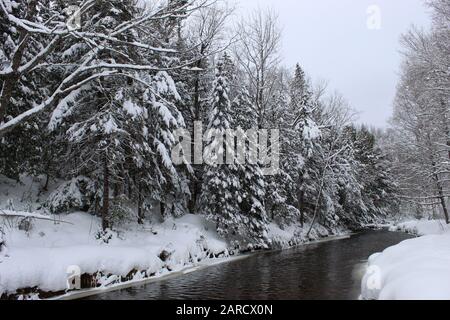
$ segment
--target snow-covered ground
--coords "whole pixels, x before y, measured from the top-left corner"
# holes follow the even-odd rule
[[[211,257],[228,257],[226,241],[219,239],[213,228],[204,228],[209,224],[200,216],[188,215],[178,219],[169,219],[163,223],[129,228],[123,227],[108,244],[95,238],[95,233],[100,229],[100,220],[96,217],[82,212],[58,216],[56,221],[34,220],[32,230],[27,232],[13,228],[5,228],[5,238],[7,245],[7,254],[0,257],[0,294],[13,294],[19,289],[36,287],[43,291],[55,292],[67,289],[67,269],[72,266],[80,267],[81,274],[87,273],[91,275],[99,273],[98,285],[110,285],[121,281],[120,277],[126,277],[133,270],[137,271],[132,278],[136,280],[150,275],[159,275],[172,271],[180,270],[186,266],[195,264]],[[3,214],[14,214],[9,211],[3,211]]]
[[[450,231],[450,226],[446,224],[444,220],[411,220],[413,221],[402,222],[390,227],[390,231],[399,231],[409,233],[415,235],[421,236],[426,235],[439,235]]]
[[[53,182],[45,193],[41,191],[45,177],[32,178],[22,175],[20,183],[0,175],[0,228],[4,233],[3,238],[7,245],[0,250],[0,297],[14,296],[18,298],[38,298],[39,294],[54,293],[63,294],[67,288],[68,273],[74,271],[73,266],[79,268],[79,272],[90,276],[90,286],[100,286],[105,289],[119,286],[125,283],[153,278],[193,267],[230,259],[227,242],[218,236],[213,225],[199,215],[187,215],[177,219],[170,218],[162,222],[160,216],[148,217],[145,225],[140,226],[134,221],[125,222],[112,233],[113,237],[108,243],[95,238],[99,231],[101,222],[98,217],[84,212],[51,215],[46,207],[42,206],[63,181]],[[348,234],[348,230],[336,230],[332,232],[317,224],[308,236],[309,225],[294,225],[281,227],[275,223],[270,223],[268,232],[273,248],[286,248],[331,236]],[[21,223],[24,218],[32,223]]]
[[[444,221],[424,221],[411,221],[399,224],[395,227],[391,227],[391,231],[401,231],[422,236],[423,237],[407,240],[395,246],[388,248],[383,252],[374,254],[369,258],[367,271],[362,281],[362,299],[396,300],[450,300],[450,226],[445,225]]]
[[[63,181],[52,181],[47,192],[42,192],[44,177],[33,178],[23,175],[19,182],[0,175],[0,228],[5,233],[0,235],[6,243],[6,249],[0,250],[0,297],[15,294],[18,289],[23,289],[27,292],[57,292],[66,290],[67,286],[68,268],[72,266],[79,267],[81,274],[96,275],[96,285],[111,286],[123,281],[136,280],[146,277],[163,275],[171,271],[177,271],[205,260],[228,257],[227,242],[219,238],[214,227],[201,216],[187,215],[178,219],[170,218],[163,222],[157,217],[149,217],[145,225],[140,226],[134,221],[125,222],[112,233],[113,237],[107,244],[95,238],[100,229],[100,218],[87,213],[77,212],[66,214],[51,215],[42,205]],[[31,221],[31,225],[24,224],[19,228],[24,217]],[[31,293],[23,298],[37,297]]]
[[[107,244],[95,237],[100,228],[101,219],[87,213],[77,212],[69,214],[48,216],[40,214],[6,210],[0,210],[0,218],[8,222],[2,224],[5,232],[4,238],[7,244],[6,254],[0,255],[0,295],[14,295],[18,289],[35,288],[45,292],[60,292],[67,289],[68,271],[75,266],[80,269],[81,274],[96,275],[97,285],[105,287],[115,286],[124,281],[134,281],[143,279],[149,276],[155,277],[178,271],[190,266],[195,266],[211,259],[219,261],[230,256],[227,247],[227,243],[217,235],[214,226],[198,215],[187,215],[177,219],[169,219],[162,223],[155,223],[139,226],[132,224],[120,228],[119,232],[114,232],[113,237]],[[299,228],[290,227],[283,230],[273,223],[269,231],[269,235],[273,242],[285,248],[332,235],[324,228],[314,228],[307,239],[304,231],[297,234]],[[23,217],[32,217],[32,229],[27,231],[17,229],[17,222]],[[24,298],[38,297],[37,290],[31,290],[35,294],[26,294]],[[132,270],[136,272],[130,280],[129,275]],[[162,254],[169,254],[168,259],[163,259]]]
[[[271,222],[268,227],[268,236],[272,243],[273,247],[284,249],[310,242],[314,242],[329,237],[338,237],[348,235],[352,232],[344,228],[335,228],[332,233],[326,228],[316,223],[309,234],[310,224],[306,223],[303,228],[299,224],[295,224],[281,228],[277,223]]]

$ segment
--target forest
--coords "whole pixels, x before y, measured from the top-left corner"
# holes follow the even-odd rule
[[[270,235],[273,226],[291,232],[289,244],[294,245],[316,233],[337,234],[343,230],[358,230],[370,225],[384,223],[402,215],[445,218],[449,224],[450,169],[449,62],[450,56],[449,5],[447,0],[428,1],[427,5],[433,13],[433,26],[428,32],[415,27],[402,36],[403,62],[391,123],[388,128],[379,129],[359,124],[356,113],[344,96],[329,89],[326,82],[313,79],[302,69],[302,53],[298,52],[298,65],[285,66],[281,54],[282,29],[276,12],[260,8],[246,17],[237,17],[231,4],[226,1],[200,0],[135,1],[131,0],[0,0],[0,177],[3,183],[0,208],[4,215],[17,211],[53,216],[76,212],[85,212],[100,219],[101,226],[94,236],[107,243],[125,222],[145,226],[156,217],[161,221],[192,215],[201,216],[214,225],[219,236],[227,241],[229,248],[243,251],[272,248],[277,245]],[[172,152],[180,141],[175,133],[181,129],[195,137],[195,123],[203,123],[203,130],[241,130],[246,150],[254,147],[246,133],[253,130],[279,131],[279,149],[272,140],[264,151],[279,156],[279,167],[276,174],[264,174],[264,169],[271,164],[260,160],[221,164],[198,163],[193,157],[204,152],[197,148],[179,163],[174,163]],[[17,184],[28,187],[29,180],[38,185],[37,195],[26,206],[13,199],[5,185]],[[0,249],[9,243],[0,239]],[[223,154],[223,141],[217,154]],[[207,138],[204,145],[215,143]]]

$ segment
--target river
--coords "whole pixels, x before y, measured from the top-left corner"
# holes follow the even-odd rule
[[[412,237],[406,234],[390,232],[385,230],[379,231],[366,231],[355,235],[347,239],[311,244],[288,250],[255,254],[247,258],[217,265],[169,279],[92,296],[87,299],[142,300],[171,299],[202,300],[200,299],[231,300],[245,299],[250,300],[264,300],[268,299],[281,300],[349,300],[358,299],[362,277],[366,260],[373,253],[382,251],[386,248]]]

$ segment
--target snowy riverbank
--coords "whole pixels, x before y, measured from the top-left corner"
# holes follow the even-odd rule
[[[44,215],[2,210],[3,220],[7,215],[9,220],[16,215],[32,216],[32,229],[26,232],[15,227],[17,220],[6,228],[4,238],[7,244],[6,254],[0,256],[0,294],[1,298],[30,299],[46,298],[66,294],[68,271],[73,271],[73,265],[80,269],[82,289],[96,288],[100,290],[114,289],[129,284],[154,279],[171,274],[178,274],[189,268],[194,268],[227,261],[232,259],[227,247],[227,243],[217,235],[213,226],[202,217],[197,215],[187,215],[178,219],[169,219],[162,223],[156,223],[139,226],[132,224],[122,227],[119,232],[114,232],[113,237],[107,244],[95,238],[95,234],[100,228],[100,219],[87,213],[78,212],[66,215],[50,216],[50,220],[40,220]],[[319,226],[314,229],[308,240],[304,234],[300,233],[293,237],[297,229],[293,227],[282,230],[273,223],[269,235],[273,242],[284,248],[332,236],[325,229]]]
[[[0,298],[24,299],[45,298],[66,294],[68,271],[74,272],[73,266],[80,269],[82,289],[97,288],[108,290],[115,287],[158,278],[170,274],[176,274],[183,270],[230,260],[241,253],[230,251],[229,244],[217,234],[213,225],[200,215],[186,215],[180,218],[167,217],[163,223],[161,217],[156,214],[149,214],[144,225],[138,225],[135,219],[126,219],[109,235],[113,238],[107,242],[96,238],[101,227],[101,221],[99,217],[84,212],[50,215],[47,209],[41,205],[58,188],[58,184],[51,184],[48,191],[41,193],[42,179],[33,179],[23,176],[20,183],[0,176],[0,229],[4,231],[3,239],[6,245],[0,253]],[[303,228],[298,224],[281,226],[273,221],[268,227],[268,236],[272,249],[284,249],[322,239],[349,234],[348,230],[336,228],[332,231],[318,224],[308,233],[309,225],[305,224]],[[82,201],[75,199],[75,204]]]
[[[414,300],[433,299],[446,300],[450,299],[450,246],[450,227],[442,221],[410,221],[391,227],[390,231],[398,231],[407,232],[421,237],[405,241],[382,252],[372,255],[369,259],[367,271],[362,281],[362,299],[396,300]]]
[[[33,229],[28,232],[12,228],[6,230],[5,238],[7,245],[7,253],[0,258],[0,294],[4,298],[9,295],[16,295],[18,288],[24,295],[16,298],[37,298],[37,293],[61,293],[67,289],[67,274],[69,266],[78,266],[83,276],[81,281],[84,287],[108,286],[122,282],[142,279],[148,277],[162,275],[171,271],[177,271],[206,259],[215,258],[223,258],[229,256],[226,242],[218,238],[214,228],[204,229],[207,224],[200,216],[187,215],[179,219],[169,219],[163,223],[144,226],[127,231],[126,226],[106,244],[95,238],[95,234],[99,229],[100,219],[85,213],[75,213],[57,217],[66,223],[37,220],[33,222]]]

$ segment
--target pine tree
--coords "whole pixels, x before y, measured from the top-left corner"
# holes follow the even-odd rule
[[[287,180],[287,201],[298,210],[300,223],[303,225],[306,218],[306,214],[312,215],[314,210],[317,197],[319,197],[318,191],[320,187],[317,182],[320,178],[319,170],[315,165],[320,154],[317,139],[321,134],[311,115],[313,109],[312,102],[312,94],[306,79],[305,73],[297,63],[295,70],[294,76],[289,85],[289,97],[283,117],[282,136],[283,141],[282,143],[283,149],[282,166],[285,173],[289,178]]]
[[[216,223],[218,233],[227,238],[234,247],[246,250],[265,245],[264,242],[265,234],[261,232],[264,224],[263,204],[260,200],[263,196],[262,190],[264,182],[254,177],[247,177],[245,168],[233,159],[233,163],[227,164],[221,164],[221,159],[225,159],[226,150],[234,150],[234,141],[230,144],[227,139],[217,139],[217,137],[225,137],[227,129],[232,129],[234,122],[232,117],[227,73],[223,60],[220,60],[217,65],[216,78],[211,98],[211,104],[209,116],[208,132],[214,132],[215,137],[208,140],[205,153],[210,159],[203,178],[202,196],[201,200],[202,210],[208,218]]]
[[[224,147],[232,148],[232,146],[225,146],[222,139],[210,139],[207,143],[206,149],[211,151],[204,154],[209,157],[209,161],[211,165],[207,166],[204,172],[201,202],[202,211],[206,214],[208,218],[216,223],[217,230],[221,236],[229,237],[233,243],[239,236],[240,212],[236,196],[237,192],[240,188],[240,183],[237,174],[237,169],[235,164],[219,164],[220,159],[224,159],[225,154]],[[218,61],[216,69],[216,78],[213,86],[214,88],[210,100],[211,105],[209,115],[208,131],[215,130],[215,135],[223,137],[227,129],[231,129],[231,105],[228,97],[229,87],[224,68],[223,61]]]
[[[244,163],[238,166],[238,173],[241,187],[238,200],[241,213],[248,217],[250,223],[249,228],[252,239],[257,246],[264,247],[267,245],[267,216],[265,208],[265,199],[266,195],[265,186],[265,180],[259,163],[255,159],[251,159],[250,150],[254,149],[255,155],[258,151],[257,148],[249,142],[249,138],[246,134],[249,129],[256,130],[258,124],[255,116],[256,112],[256,108],[252,103],[247,90],[244,88],[232,103],[232,110],[233,122],[237,131],[240,136],[238,140],[246,145],[241,146],[246,150]]]
[[[375,136],[365,127],[363,126],[357,130],[354,144],[355,152],[355,158],[359,164],[359,168],[355,171],[359,180],[363,187],[363,194],[364,200],[370,212],[372,221],[378,218],[384,218],[396,210],[397,202],[394,195],[398,190],[391,174],[391,169],[389,163],[377,145]]]
[[[0,165],[3,174],[18,179],[20,174],[25,172],[36,176],[52,170],[51,157],[47,157],[47,150],[53,138],[44,130],[48,113],[27,121],[11,132],[0,138]],[[46,72],[34,72],[28,77],[15,74],[0,79],[0,124],[10,120],[24,112],[30,107],[45,99],[53,84],[55,76]],[[0,66],[2,70],[7,69],[16,70],[26,61],[31,61],[48,42],[43,36],[37,35],[32,38],[26,35],[24,31],[11,25],[4,13],[0,15]],[[58,16],[59,7],[55,4],[51,6],[49,1],[34,1],[27,3],[23,1],[19,1],[15,4],[7,2],[6,8],[10,13],[29,19],[44,20],[52,16]]]
[[[171,160],[170,151],[175,141],[172,132],[185,124],[176,104],[180,98],[173,80],[166,71],[137,71],[117,69],[122,77],[103,77],[82,87],[60,103],[53,114],[51,127],[63,126],[62,130],[70,143],[69,155],[75,163],[76,173],[103,178],[97,185],[102,192],[102,204],[103,230],[111,227],[110,207],[124,207],[123,202],[137,201],[138,213],[138,222],[143,223],[143,202],[154,201],[160,202],[163,216],[168,208],[174,213],[175,197],[182,201],[188,191]],[[138,14],[140,10],[120,2],[113,2],[99,10],[105,25],[115,26]],[[137,50],[132,46],[126,46],[120,49],[142,65],[154,65],[165,68],[169,62],[161,52],[144,53]],[[126,63],[124,56],[113,50],[108,50],[102,56],[105,62]],[[131,33],[127,35],[127,42],[138,41],[139,34]],[[69,50],[74,55],[73,59],[77,59],[77,51]],[[110,205],[111,191],[113,203]],[[87,20],[86,25],[91,25]]]

